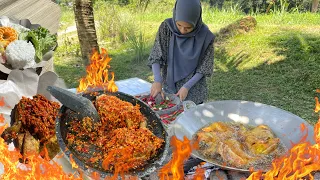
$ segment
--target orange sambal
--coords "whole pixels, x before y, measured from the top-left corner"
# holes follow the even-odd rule
[[[77,158],[84,162],[89,166],[105,170],[109,172],[114,172],[115,169],[123,171],[128,171],[139,168],[145,165],[147,161],[154,157],[163,144],[164,140],[154,135],[146,126],[146,118],[140,111],[140,107],[129,102],[123,101],[114,96],[105,95],[101,95],[96,98],[94,103],[100,116],[101,122],[94,123],[89,117],[84,118],[81,120],[74,120],[70,122],[66,139],[69,149],[73,149],[76,153]]]

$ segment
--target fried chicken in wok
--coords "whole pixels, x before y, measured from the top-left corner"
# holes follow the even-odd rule
[[[285,147],[280,143],[280,139],[276,137],[270,128],[265,125],[260,125],[256,127],[240,124],[242,123],[220,122],[215,122],[197,132],[195,137],[199,142],[199,148],[198,152],[205,157],[214,161],[218,161],[218,164],[226,164],[231,167],[242,168],[246,169],[252,166],[258,165],[258,166],[262,164],[267,166],[271,165],[272,158],[285,152]]]

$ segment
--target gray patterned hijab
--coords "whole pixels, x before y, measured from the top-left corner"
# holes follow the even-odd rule
[[[167,82],[170,91],[176,92],[175,83],[191,74],[196,68],[198,64],[199,60],[203,55],[205,51],[214,37],[214,36],[208,28],[202,21],[202,10],[200,0],[177,0],[173,12],[173,18],[166,19],[165,21],[168,25],[170,30],[173,34],[170,40],[168,57]],[[192,24],[194,28],[193,31],[187,34],[181,34],[176,25],[175,21],[183,21]]]

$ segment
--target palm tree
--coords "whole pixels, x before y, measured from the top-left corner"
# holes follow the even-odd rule
[[[311,11],[315,13],[317,12],[319,4],[319,0],[312,0],[312,7]]]
[[[85,65],[89,65],[89,59],[91,55],[92,51],[92,49],[96,49],[99,50],[99,47],[97,42],[97,38],[94,20],[93,8],[93,4],[92,0],[75,0],[73,6],[75,17],[76,24],[81,51],[82,57],[83,60]]]

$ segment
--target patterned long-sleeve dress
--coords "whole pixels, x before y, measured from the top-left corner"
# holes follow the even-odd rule
[[[200,73],[204,75],[193,87],[189,89],[188,95],[185,100],[190,100],[198,104],[206,101],[208,96],[208,90],[206,81],[206,77],[211,76],[213,72],[214,54],[214,46],[213,48],[214,38],[210,43],[204,54],[200,59],[197,67],[194,72],[189,75],[183,79],[175,83],[176,89],[178,90],[187,82],[192,78],[195,73]],[[148,61],[148,66],[151,67],[153,63],[159,63],[161,70],[161,74],[163,81],[163,88],[165,92],[172,93],[178,93],[176,92],[170,92],[167,85],[166,81],[167,73],[167,62],[168,54],[169,50],[170,38],[173,35],[168,26],[165,22],[162,22],[157,33],[154,44],[153,48],[151,51]]]

